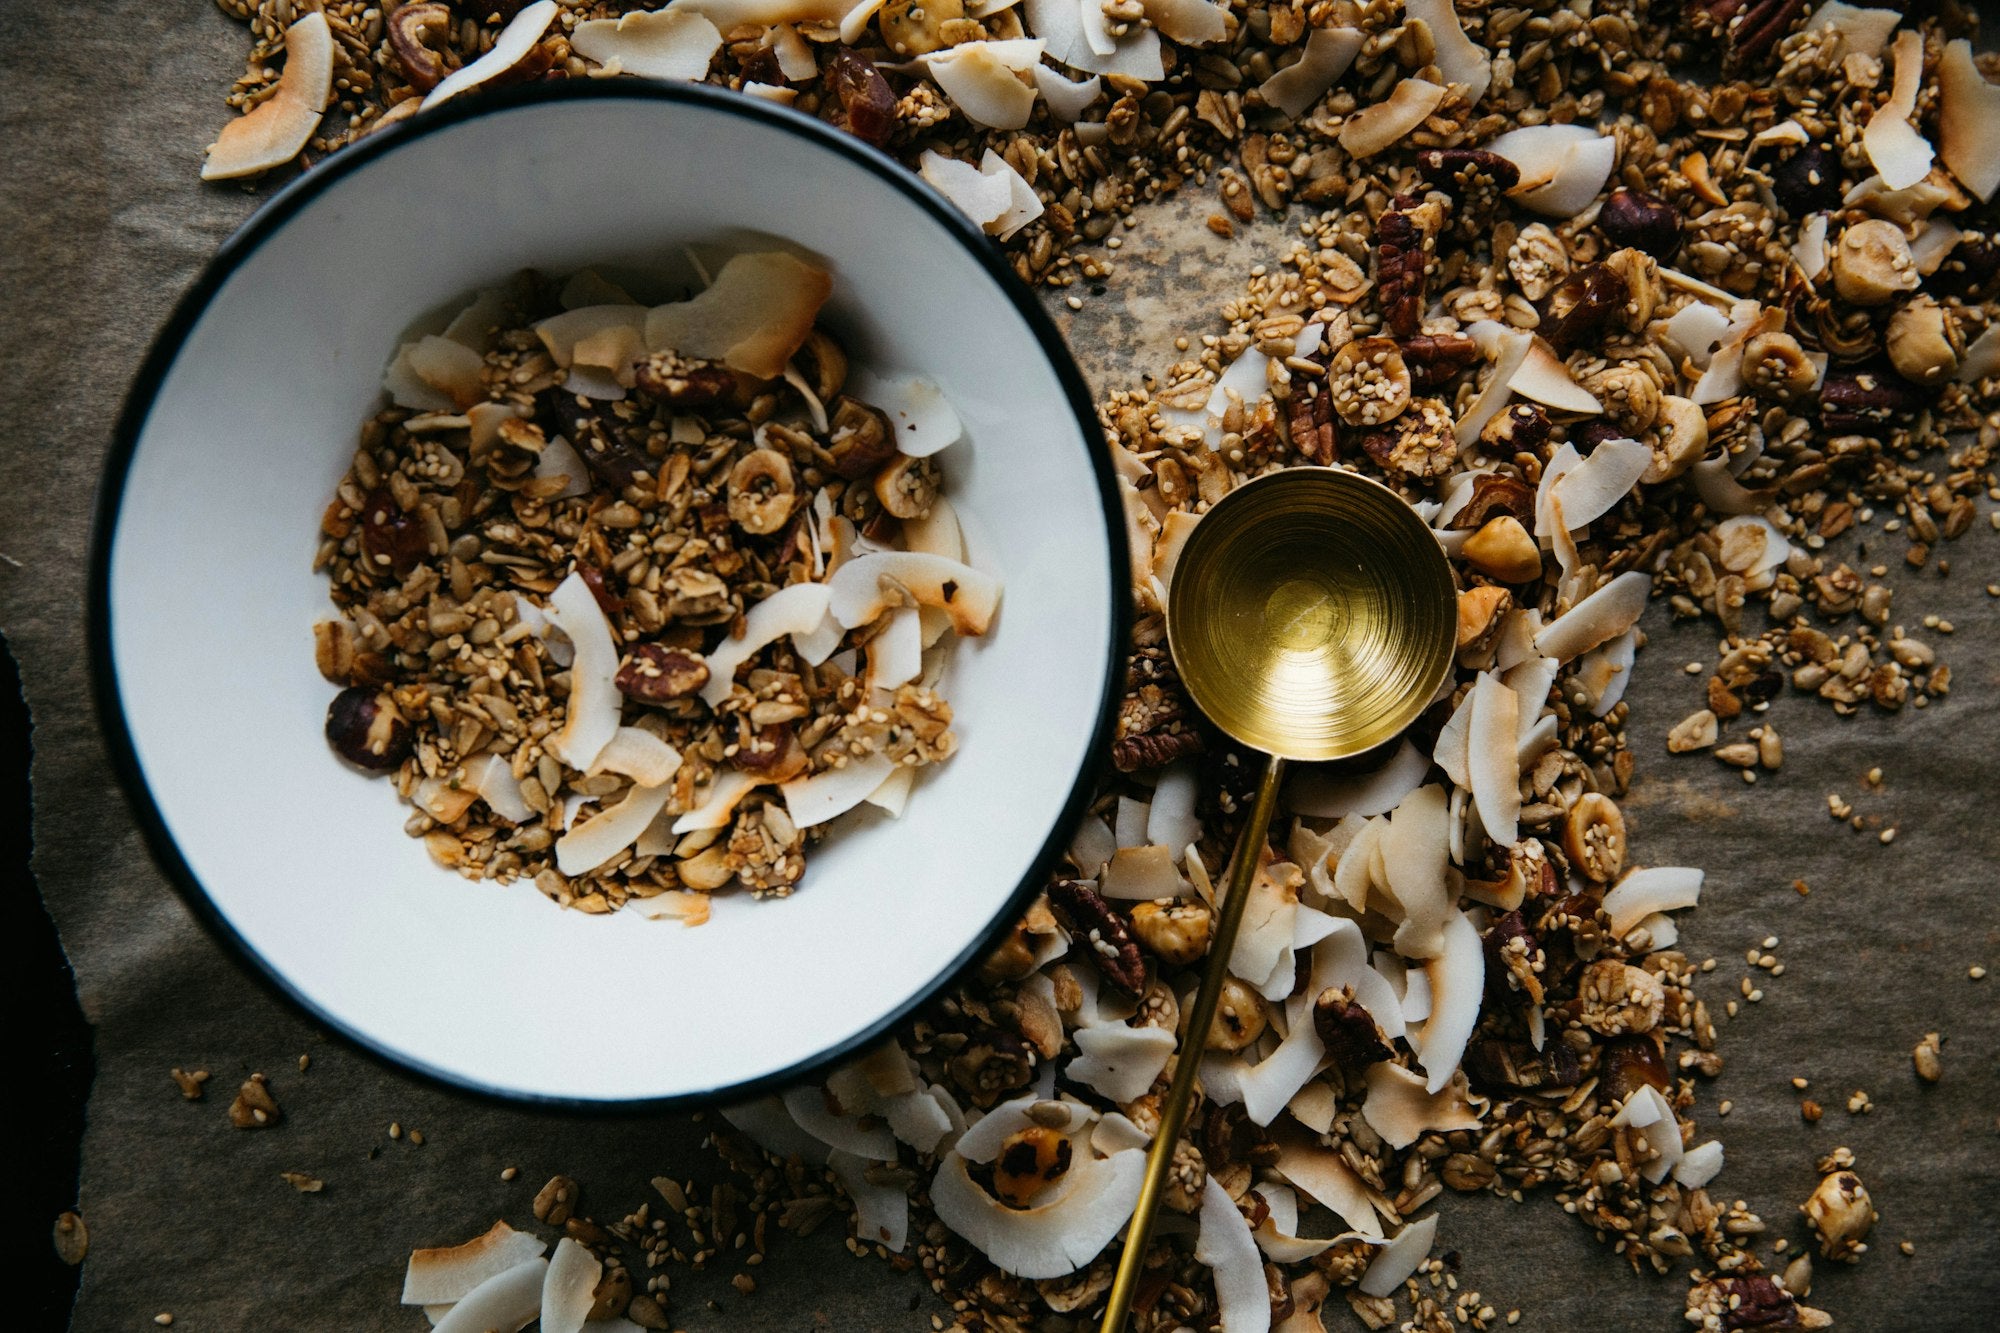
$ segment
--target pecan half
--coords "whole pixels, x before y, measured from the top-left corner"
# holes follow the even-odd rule
[[[1912,415],[1923,405],[1923,395],[1905,380],[1885,368],[1864,368],[1829,372],[1820,389],[1821,426],[1830,433],[1875,435]]]
[[[1808,0],[1752,0],[1725,29],[1724,73],[1732,74],[1763,59],[1806,13]]]
[[[620,666],[615,678],[616,687],[626,696],[646,703],[660,703],[692,695],[706,685],[710,677],[710,668],[698,655],[656,644],[639,644],[632,649]]]
[[[1426,268],[1424,233],[1403,208],[1409,201],[1399,198],[1377,218],[1376,271],[1378,295],[1386,329],[1393,337],[1408,338],[1418,333],[1423,309]]]
[[[1399,345],[1415,389],[1428,390],[1442,388],[1471,366],[1477,358],[1477,345],[1471,337],[1456,332],[1430,335],[1417,335],[1401,339]]]
[[[1351,987],[1327,988],[1314,1001],[1313,1016],[1315,1030],[1332,1058],[1345,1076],[1358,1076],[1373,1064],[1389,1058],[1391,1051],[1373,1018],[1364,1007],[1354,1002]]]
[[[849,47],[842,46],[835,52],[827,76],[832,89],[839,98],[846,117],[849,131],[865,141],[879,146],[887,141],[895,125],[895,97],[887,82],[870,58]]]
[[[1722,1290],[1724,1308],[1721,1314],[1721,1327],[1726,1330],[1798,1327],[1799,1321],[1795,1299],[1767,1274],[1721,1279],[1716,1283]]]
[[[1051,907],[1074,935],[1082,936],[1089,946],[1087,951],[1105,979],[1121,991],[1137,996],[1145,985],[1145,966],[1139,949],[1121,916],[1092,889],[1076,881],[1060,880],[1050,887],[1048,898]]]
[[[395,10],[386,23],[390,47],[407,81],[418,93],[428,93],[452,71],[443,51],[450,46],[453,21],[450,9],[446,4],[430,0],[425,3],[407,4]]]
[[[1307,461],[1322,465],[1330,464],[1336,455],[1336,439],[1332,396],[1322,377],[1312,377],[1295,384],[1292,393],[1286,401],[1287,423],[1293,448]]]
[[[655,353],[638,364],[635,371],[635,387],[664,403],[686,407],[708,405],[732,396],[736,386],[735,376],[718,362],[683,357],[676,353]]]
[[[1449,195],[1463,206],[1490,207],[1519,182],[1519,169],[1512,161],[1486,150],[1459,148],[1426,149],[1417,154],[1417,166],[1422,177],[1428,185]]]

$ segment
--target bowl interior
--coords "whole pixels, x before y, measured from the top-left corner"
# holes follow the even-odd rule
[[[324,1020],[394,1058],[450,1080],[509,1095],[588,1102],[697,1096],[780,1075],[873,1034],[928,993],[1004,921],[1074,802],[1107,713],[1122,578],[1103,465],[1078,416],[1080,381],[1054,368],[1063,355],[931,198],[766,114],[713,98],[647,90],[446,110],[432,125],[332,159],[233,246],[207,301],[163,341],[158,389],[137,433],[109,537],[104,586],[110,661],[137,765],[167,833],[214,910],[258,963]],[[332,688],[314,670],[310,628],[331,606],[311,563],[319,523],[401,331],[419,316],[523,268],[672,270],[687,244],[728,243],[748,232],[777,233],[831,261],[837,286],[828,312],[863,365],[936,377],[965,419],[968,437],[940,456],[977,562],[1005,580],[1004,607],[991,636],[963,644],[946,683],[962,750],[920,784],[901,820],[858,816],[810,857],[802,891],[781,902],[724,896],[704,927],[560,911],[528,884],[471,883],[430,863],[391,787],[338,763],[320,734]]]

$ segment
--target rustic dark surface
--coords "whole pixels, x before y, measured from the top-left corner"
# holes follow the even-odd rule
[[[99,1062],[82,1162],[81,1206],[93,1238],[73,1327],[129,1330],[168,1310],[179,1328],[424,1328],[422,1314],[395,1306],[408,1249],[481,1232],[497,1214],[527,1226],[533,1193],[558,1170],[581,1182],[587,1212],[610,1219],[647,1198],[652,1175],[718,1175],[690,1118],[580,1121],[477,1104],[403,1077],[330,1041],[258,987],[202,933],[149,861],[109,773],[88,704],[82,609],[91,500],[120,395],[169,305],[258,196],[197,182],[202,147],[228,116],[218,99],[240,68],[245,34],[202,1],[106,0],[83,12],[22,3],[0,8],[0,296],[7,313],[0,395],[8,410],[0,483],[0,624],[20,657],[35,724],[36,872],[75,967]],[[1990,1328],[2000,1291],[1994,1235],[2000,1216],[2000,979],[1968,982],[1968,966],[2000,964],[1995,694],[2000,634],[1984,584],[2000,577],[1994,535],[1983,518],[1949,553],[1951,577],[1901,570],[1901,543],[1884,543],[1901,620],[1944,614],[1959,632],[1927,635],[1956,671],[1951,699],[1926,711],[1840,720],[1818,703],[1786,696],[1773,710],[1788,762],[1753,788],[1706,756],[1668,757],[1660,738],[1703,699],[1684,662],[1712,660],[1716,630],[1651,614],[1631,700],[1641,762],[1628,812],[1636,861],[1707,867],[1703,906],[1681,918],[1685,950],[1720,962],[1701,992],[1718,1014],[1745,971],[1744,950],[1775,933],[1788,971],[1721,1034],[1728,1066],[1697,1108],[1703,1135],[1723,1138],[1729,1162],[1714,1192],[1746,1201],[1797,1247],[1816,1156],[1848,1144],[1884,1218],[1858,1268],[1820,1263],[1812,1302],[1856,1330]],[[1456,1251],[1461,1283],[1533,1329],[1678,1329],[1685,1279],[1636,1276],[1547,1199],[1445,1198],[1439,1252]],[[1201,226],[1214,201],[1192,196],[1149,213],[1127,237],[1118,271],[1079,313],[1052,301],[1101,391],[1174,361],[1173,334],[1214,331],[1212,310],[1295,234],[1272,222],[1225,242]],[[673,1319],[685,1329],[924,1329],[941,1306],[918,1279],[847,1257],[831,1227],[805,1241],[781,1240],[747,1302],[726,1286],[730,1267],[675,1282]],[[270,1132],[235,1132],[226,1121],[231,1090],[254,1070],[267,1073],[286,1120]],[[1908,1052],[1926,1030],[1945,1033],[1943,1082],[1919,1085]],[[1829,790],[1899,836],[1889,847],[1827,818]],[[208,1098],[185,1103],[167,1074],[174,1065],[213,1071]],[[1807,1076],[1827,1115],[1816,1127],[1801,1122],[1790,1078]],[[323,1177],[323,1194],[299,1195],[278,1174],[293,1169]],[[425,1131],[423,1147],[386,1137],[391,1121]],[[1877,1105],[1865,1118],[1843,1108],[1858,1087]],[[1878,764],[1887,777],[1879,793],[1861,781]],[[1330,1307],[1331,1327],[1358,1326]]]

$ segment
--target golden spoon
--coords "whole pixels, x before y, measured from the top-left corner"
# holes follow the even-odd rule
[[[1222,732],[1267,756],[1253,803],[1237,840],[1210,949],[1101,1326],[1102,1333],[1124,1330],[1165,1179],[1188,1115],[1200,1061],[1288,761],[1323,762],[1356,756],[1396,736],[1420,715],[1443,682],[1455,650],[1456,612],[1453,576],[1437,538],[1403,499],[1381,484],[1342,469],[1308,467],[1273,472],[1235,489],[1210,509],[1190,535],[1174,572],[1166,618],[1170,651],[1190,699]]]

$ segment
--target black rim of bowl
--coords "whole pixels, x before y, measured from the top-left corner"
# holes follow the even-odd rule
[[[984,958],[1047,879],[1086,808],[1108,755],[1130,616],[1129,555],[1122,504],[1108,455],[1094,445],[1099,433],[1093,397],[1054,324],[993,241],[914,173],[845,131],[775,103],[704,85],[618,81],[551,84],[478,92],[379,131],[341,150],[280,189],[218,249],[177,303],[143,360],[118,418],[99,488],[89,555],[88,638],[93,700],[114,768],[154,860],[199,921],[273,993],[344,1042],[397,1069],[411,1071],[439,1085],[515,1106],[603,1114],[625,1114],[730,1102],[803,1080],[882,1039]],[[893,1010],[835,1046],[780,1070],[738,1083],[653,1098],[603,1099],[536,1094],[492,1086],[415,1061],[328,1013],[251,946],[222,914],[182,855],[146,783],[127,722],[111,649],[110,558],[130,466],[159,390],[216,293],[250,255],[341,179],[408,144],[460,123],[549,103],[612,100],[692,106],[753,120],[803,138],[887,182],[960,243],[1022,317],[1059,380],[1083,438],[1101,500],[1109,562],[1112,623],[1092,741],[1056,823],[1001,910],[960,954]]]

